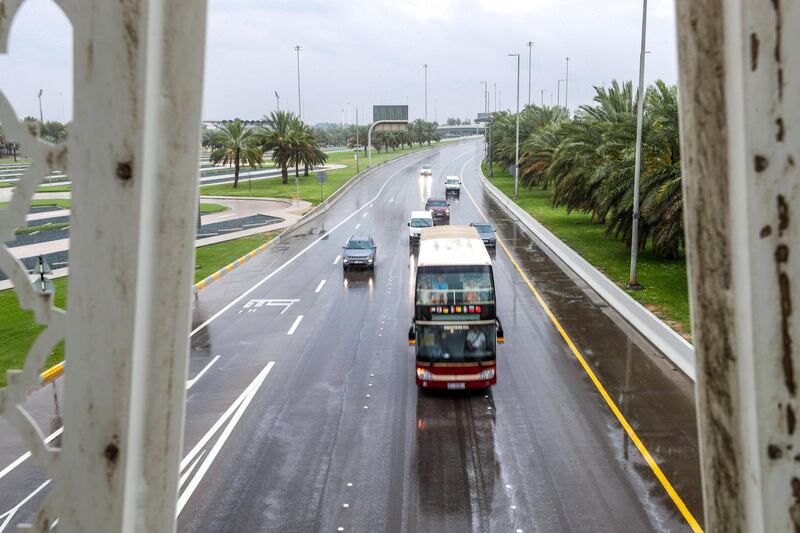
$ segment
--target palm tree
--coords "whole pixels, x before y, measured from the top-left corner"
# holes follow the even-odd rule
[[[213,144],[219,146],[210,154],[210,159],[213,164],[234,165],[234,188],[238,187],[240,163],[243,162],[254,169],[261,165],[262,157],[262,152],[258,145],[253,129],[244,125],[240,119],[236,119],[231,122],[224,124],[216,133],[213,138]]]
[[[292,112],[282,111],[274,111],[269,116],[265,116],[265,125],[258,130],[258,139],[263,150],[272,152],[272,160],[281,168],[282,183],[288,184],[288,166],[292,160],[296,140],[294,136],[294,125],[296,117]]]
[[[321,150],[322,144],[315,134],[312,128],[301,122],[298,132],[299,141],[298,152],[300,160],[304,165],[304,176],[308,176],[309,167],[324,164],[327,160],[327,154]]]

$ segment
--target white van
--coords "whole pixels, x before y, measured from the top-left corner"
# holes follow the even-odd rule
[[[461,179],[457,176],[447,176],[445,180],[445,189],[447,193],[460,193]]]
[[[422,230],[433,226],[433,221],[431,213],[428,211],[413,211],[408,223],[409,231],[409,244],[412,245],[419,242],[420,237]]]

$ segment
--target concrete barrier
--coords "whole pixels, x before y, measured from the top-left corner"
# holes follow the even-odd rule
[[[501,205],[517,219],[577,275],[582,279],[628,322],[678,367],[693,380],[695,379],[695,355],[693,346],[660,319],[633,298],[558,238],[489,181],[481,171],[481,178],[484,188]]]

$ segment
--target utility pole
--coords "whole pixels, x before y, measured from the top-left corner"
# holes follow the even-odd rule
[[[559,79],[558,81],[557,92],[556,105],[559,106],[560,106],[560,88],[561,82],[562,82],[566,81],[563,79]]]
[[[515,56],[517,60],[517,77],[516,120],[516,132],[515,155],[514,182],[514,200],[518,199],[518,185],[519,163],[519,122],[520,118],[519,105],[520,57],[520,53],[510,53],[509,56]]]
[[[274,92],[276,99],[276,109],[279,113],[280,109],[280,98],[278,93],[276,92],[278,91],[274,91]]]
[[[567,111],[569,115],[568,98],[568,90],[569,68],[569,57],[566,57],[566,65],[565,86],[565,108],[567,108]]]
[[[424,119],[427,123],[427,117],[428,119],[427,112],[427,73],[428,65],[424,63]]]
[[[532,105],[531,104],[531,75],[532,47],[534,43],[530,40],[527,44],[529,51],[529,64],[528,75],[529,73],[528,80],[528,106]]]
[[[647,0],[643,0],[640,58],[639,73],[639,85],[637,93],[637,116],[634,175],[633,207],[630,274],[627,288],[637,290],[642,288],[637,279],[637,269],[639,237],[639,198],[641,163],[641,154],[644,96],[644,79],[646,32]]]
[[[40,89],[38,93],[38,97],[40,110],[40,121],[43,125],[44,123],[43,118],[42,103],[42,99],[43,89]]]
[[[298,98],[298,116],[302,121],[302,113],[300,76],[300,54],[301,48],[298,44],[294,48],[297,55],[297,76]]]

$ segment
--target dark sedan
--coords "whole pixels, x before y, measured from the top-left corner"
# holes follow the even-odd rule
[[[471,223],[470,226],[474,227],[478,232],[480,237],[484,243],[486,247],[496,247],[496,231],[491,225],[487,223],[480,222],[478,223]]]

